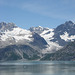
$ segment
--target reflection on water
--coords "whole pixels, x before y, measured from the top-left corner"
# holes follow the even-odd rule
[[[53,62],[45,61],[47,62],[41,61],[35,61],[37,62],[33,61],[35,62],[1,62],[0,65],[0,75],[75,75],[75,62],[63,62],[65,61],[57,62]]]

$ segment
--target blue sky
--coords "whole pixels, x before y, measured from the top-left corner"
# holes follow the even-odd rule
[[[45,27],[54,28],[63,23],[66,21],[71,20],[75,22],[75,0],[0,0],[0,22],[12,22],[16,24],[18,26],[22,28],[29,29],[31,27],[41,26]]]

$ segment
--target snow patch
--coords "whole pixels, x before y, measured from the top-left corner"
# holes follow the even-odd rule
[[[18,27],[19,28],[13,28],[13,30],[11,31],[8,30],[4,32],[4,33],[1,37],[2,41],[6,41],[8,39],[12,38],[13,40],[13,37],[16,41],[17,42],[20,40],[27,40],[32,41],[33,40],[32,37],[32,33],[30,31],[23,29],[22,29]]]
[[[48,53],[52,53],[62,48],[62,46],[58,46],[60,45],[54,42],[49,41],[49,43],[48,41],[49,45],[47,45],[47,48],[42,50],[43,55],[44,54]]]
[[[68,36],[70,35],[66,32],[65,31],[63,35],[60,35],[61,39],[65,40],[66,41],[70,41],[68,40],[73,41],[74,41],[75,37],[75,35]]]
[[[47,48],[43,49],[42,52],[43,54],[47,53],[51,53],[56,51],[62,48],[62,46],[58,46],[60,45],[56,42],[49,41],[55,38],[53,37],[54,35],[54,29],[47,29],[49,30],[45,30],[40,34],[42,38],[43,37],[46,41],[48,43]],[[48,33],[49,32],[51,33]]]
[[[54,31],[53,33],[54,29],[48,29],[50,30],[45,30],[40,34],[46,41],[47,39],[52,40],[53,39]],[[50,32],[49,34],[45,34],[49,32]]]

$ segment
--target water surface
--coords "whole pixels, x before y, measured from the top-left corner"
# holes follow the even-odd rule
[[[26,61],[28,62],[22,61],[20,61],[16,62],[18,61],[15,61],[11,62],[0,62],[0,75],[75,75],[75,62],[71,61],[70,62],[68,61]]]

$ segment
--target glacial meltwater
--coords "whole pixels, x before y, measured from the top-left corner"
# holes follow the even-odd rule
[[[0,62],[0,75],[75,75],[75,62],[73,61],[15,61],[11,62]]]

